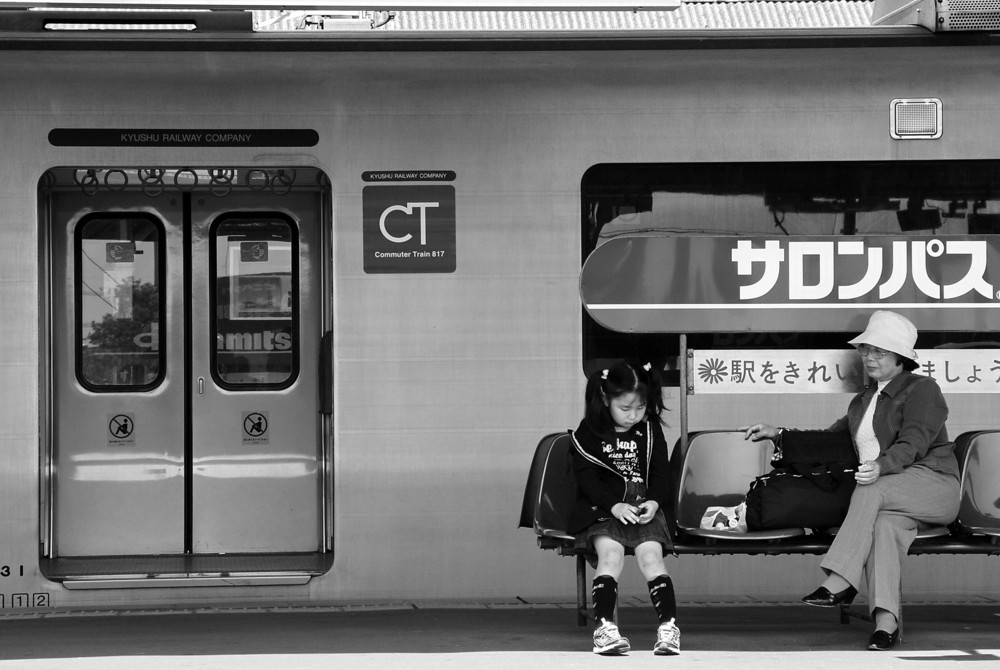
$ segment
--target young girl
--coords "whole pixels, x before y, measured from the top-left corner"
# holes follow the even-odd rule
[[[649,364],[641,367],[622,363],[594,374],[587,383],[585,417],[572,435],[575,449],[571,453],[579,490],[577,503],[570,516],[569,531],[577,534],[577,547],[595,550],[597,562],[592,594],[597,627],[594,632],[594,654],[625,654],[631,649],[628,640],[621,636],[613,620],[617,599],[617,581],[623,569],[626,548],[633,550],[640,569],[648,583],[651,600],[660,622],[653,653],[660,655],[680,654],[680,632],[675,622],[676,603],[673,585],[665,567],[664,551],[673,549],[663,509],[668,504],[670,493],[667,446],[660,425],[660,414],[664,410],[659,379]]]

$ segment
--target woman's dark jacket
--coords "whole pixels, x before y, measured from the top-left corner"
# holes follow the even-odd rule
[[[954,452],[956,444],[949,440],[945,424],[949,411],[938,385],[932,378],[904,371],[889,382],[878,396],[872,425],[880,446],[880,454],[875,462],[880,466],[880,475],[895,474],[916,463],[938,472],[958,476],[959,468]],[[849,431],[852,439],[856,434],[862,418],[878,387],[873,381],[867,388],[852,399],[847,414],[829,427],[830,431]]]
[[[574,448],[570,453],[578,487],[577,502],[569,517],[567,532],[577,533],[603,518],[612,518],[611,509],[615,504],[625,501],[627,488],[626,479],[611,463],[606,456],[606,450],[612,452],[617,448],[616,444],[594,432],[585,421],[576,430],[570,432]],[[647,420],[638,425],[635,433],[638,445],[638,466],[641,470],[646,484],[646,499],[656,501],[665,514],[669,511],[670,490],[668,450],[662,431],[654,422]]]

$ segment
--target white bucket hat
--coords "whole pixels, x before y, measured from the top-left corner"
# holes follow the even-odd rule
[[[866,329],[862,334],[849,341],[853,345],[865,344],[898,354],[912,360],[916,360],[917,354],[913,348],[917,338],[917,330],[913,323],[904,317],[894,312],[879,309],[872,314]]]

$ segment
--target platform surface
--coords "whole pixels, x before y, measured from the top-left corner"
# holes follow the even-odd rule
[[[865,650],[871,624],[859,619],[841,625],[836,611],[789,603],[766,605],[680,604],[681,656],[654,657],[655,617],[648,604],[626,602],[620,609],[620,626],[634,648],[626,658],[604,658],[591,653],[591,630],[577,627],[572,603],[529,603],[520,599],[512,602],[470,603],[376,603],[305,608],[283,607],[52,612],[0,616],[0,670],[162,670],[332,669],[473,670],[548,668],[739,668],[743,670],[878,668],[1000,668],[1000,601],[906,605],[903,645],[884,653]]]

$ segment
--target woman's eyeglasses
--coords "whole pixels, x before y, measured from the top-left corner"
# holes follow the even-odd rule
[[[871,347],[867,345],[859,345],[856,349],[861,357],[870,357],[875,360],[881,360],[887,352],[881,349],[875,347]]]

